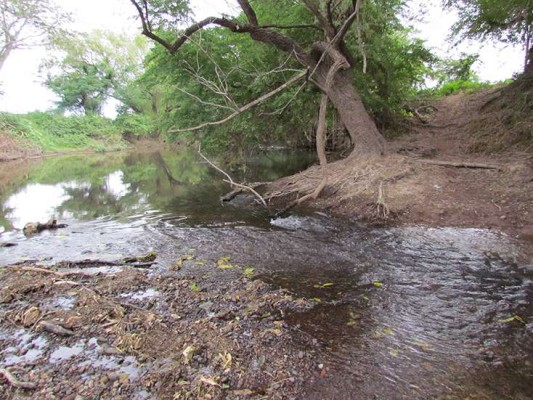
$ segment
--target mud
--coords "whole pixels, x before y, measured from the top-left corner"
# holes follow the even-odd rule
[[[95,274],[79,269],[55,271],[55,267],[25,263],[3,267],[0,274],[1,295],[0,334],[1,362],[19,381],[33,383],[37,387],[32,390],[20,389],[4,380],[0,381],[0,397],[4,399],[84,399],[96,398],[129,399],[165,398],[172,399],[225,398],[292,398],[297,396],[308,375],[320,374],[320,361],[309,351],[304,352],[296,346],[292,331],[282,317],[287,313],[311,309],[312,302],[291,296],[288,291],[278,290],[252,277],[253,271],[230,264],[228,259],[213,261],[190,259],[182,262],[179,271],[170,270],[163,274],[153,274],[149,269],[138,269],[126,266],[121,269]],[[61,327],[68,333],[61,335],[50,331],[47,324]],[[226,277],[222,284],[218,277],[221,273]]]

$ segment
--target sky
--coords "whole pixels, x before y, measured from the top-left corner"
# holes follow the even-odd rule
[[[458,47],[452,47],[446,40],[456,16],[449,13],[443,13],[439,5],[441,0],[414,0],[417,7],[426,7],[427,11],[424,24],[417,26],[420,31],[417,36],[427,41],[428,45],[440,56],[458,55],[464,52],[480,52],[480,59],[474,67],[482,80],[497,81],[511,78],[513,74],[521,71],[523,62],[522,48],[475,42],[462,42]],[[47,54],[46,49],[36,47],[28,49],[14,51],[0,72],[0,90],[4,92],[0,97],[0,111],[20,113],[54,108],[54,94],[41,84],[44,78],[39,71],[39,65]],[[74,21],[71,27],[80,31],[88,31],[96,29],[103,29],[126,33],[139,32],[139,23],[135,17],[135,10],[129,0],[56,0],[57,4],[73,14]],[[231,14],[238,10],[235,0],[192,0],[198,20],[210,15]]]

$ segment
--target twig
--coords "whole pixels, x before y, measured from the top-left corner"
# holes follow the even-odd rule
[[[4,368],[0,368],[0,375],[1,375],[6,379],[8,383],[17,388],[32,390],[37,388],[37,384],[36,384],[32,382],[26,382],[18,380],[9,370],[9,369]]]

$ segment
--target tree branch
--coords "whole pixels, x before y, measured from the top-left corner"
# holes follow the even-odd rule
[[[194,127],[182,129],[174,129],[168,131],[171,133],[180,133],[194,131],[210,126],[214,126],[223,124],[228,121],[232,119],[243,112],[265,101],[271,97],[282,91],[297,81],[303,78],[307,73],[307,71],[303,71],[292,78],[286,82],[282,85],[270,92],[247,104],[239,108],[233,113],[221,120],[213,122],[208,122]]]
[[[255,25],[256,26],[258,25],[258,21],[257,16],[255,12],[251,6],[248,0],[237,0],[241,8],[247,17],[248,20],[251,25]]]
[[[329,39],[333,39],[335,36],[335,27],[330,24],[327,19],[320,11],[317,5],[314,0],[303,0],[303,2],[311,13],[316,17],[320,25]]]
[[[335,46],[339,44],[344,38],[348,31],[350,27],[354,22],[358,16],[361,2],[361,0],[357,0],[356,6],[354,10],[344,22],[335,37],[332,41],[332,45]]]

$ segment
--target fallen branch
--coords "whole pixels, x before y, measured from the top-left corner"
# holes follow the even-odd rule
[[[9,370],[9,369],[4,368],[0,368],[0,375],[2,375],[6,380],[9,384],[17,388],[25,389],[29,390],[36,389],[38,385],[32,382],[26,382],[18,380]]]
[[[199,154],[208,164],[228,178],[223,181],[229,183],[233,187],[237,187],[249,191],[255,195],[268,211],[268,206],[266,202],[262,196],[256,191],[252,187],[234,182],[230,175],[217,166],[201,153],[201,148],[199,148],[198,151]]]
[[[74,335],[74,332],[50,321],[41,321],[38,326],[42,327],[45,331],[61,336],[70,336]]]
[[[237,196],[242,193],[245,189],[243,188],[238,188],[221,197],[220,200],[223,202],[228,202],[232,200]],[[248,186],[254,189],[255,189],[261,186],[267,185],[270,182],[256,182],[254,183],[250,183]]]
[[[433,160],[426,160],[420,159],[417,161],[424,163],[434,165],[442,166],[446,166],[458,168],[464,168],[483,169],[487,169],[504,170],[501,166],[490,164],[479,163],[461,162],[443,161]]]

